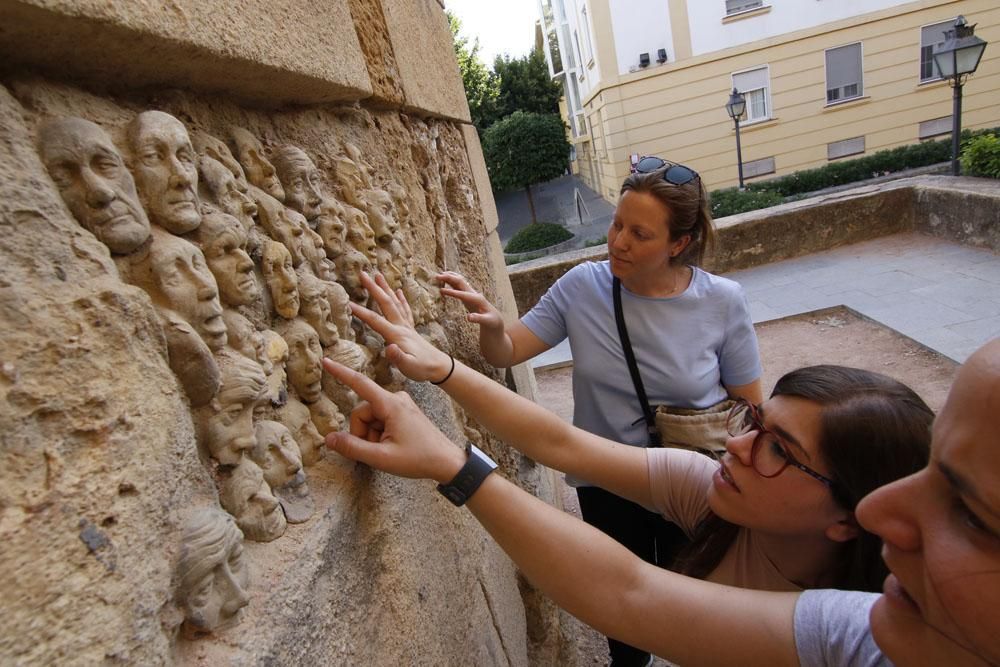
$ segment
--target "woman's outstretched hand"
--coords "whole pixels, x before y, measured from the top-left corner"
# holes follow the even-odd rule
[[[463,276],[455,272],[448,271],[436,275],[436,279],[443,285],[440,289],[441,294],[460,300],[468,312],[467,320],[484,328],[500,332],[504,331],[504,320],[499,311],[480,293],[474,290]]]
[[[388,392],[366,376],[328,359],[322,359],[323,369],[337,380],[351,388],[363,401],[350,414],[349,432],[330,432],[325,439],[327,447],[346,457],[398,476],[413,478],[427,478],[442,482],[451,481],[464,464],[466,455],[443,435],[426,417],[407,394]]]
[[[436,349],[415,330],[411,310],[401,290],[393,292],[381,274],[373,278],[362,271],[361,282],[378,305],[382,315],[352,302],[350,306],[354,315],[384,338],[387,343],[386,355],[390,362],[411,379],[417,381],[440,381],[448,374],[452,363],[449,355]]]

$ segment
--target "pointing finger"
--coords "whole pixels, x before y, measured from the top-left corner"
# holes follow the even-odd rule
[[[368,377],[328,358],[324,358],[321,363],[324,370],[330,374],[338,381],[352,389],[361,398],[369,402],[375,415],[384,414],[385,401],[392,395]]]

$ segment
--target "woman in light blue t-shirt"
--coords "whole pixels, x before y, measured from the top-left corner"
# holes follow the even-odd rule
[[[735,282],[697,268],[714,238],[709,199],[697,172],[650,156],[639,161],[636,172],[625,180],[608,236],[608,261],[579,264],[561,277],[523,319],[507,325],[498,311],[461,276],[451,272],[438,275],[442,294],[461,300],[469,311],[468,320],[480,326],[480,348],[488,363],[505,368],[526,361],[568,338],[573,354],[574,426],[616,442],[646,447],[649,436],[618,332],[613,305],[613,280],[620,280],[623,317],[649,404],[704,410],[728,398],[743,398],[755,405],[762,401],[761,370],[757,341],[743,289]],[[685,539],[676,527],[636,504],[569,476],[566,481],[576,487],[583,518],[649,562],[667,566]],[[644,665],[650,656],[609,639],[613,665]]]

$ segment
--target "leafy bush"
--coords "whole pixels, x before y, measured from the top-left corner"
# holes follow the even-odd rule
[[[548,247],[572,238],[573,234],[560,225],[552,223],[532,223],[519,230],[508,242],[505,248],[505,253],[517,253],[533,251]]]
[[[739,213],[770,207],[783,203],[784,199],[779,193],[771,190],[757,189],[740,191],[735,188],[728,188],[713,191],[710,195],[711,208],[713,218],[720,218]]]
[[[505,257],[505,265],[509,266],[536,259],[544,255],[540,254],[530,254],[525,256],[509,257]]]
[[[1000,179],[1000,138],[994,134],[982,134],[967,140],[963,143],[960,160],[963,174]]]
[[[607,236],[600,237],[602,238],[585,241],[584,246],[586,248],[593,247],[606,244],[607,242]]]

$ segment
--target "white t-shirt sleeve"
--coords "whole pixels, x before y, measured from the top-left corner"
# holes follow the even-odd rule
[[[794,615],[794,633],[799,662],[802,667],[891,667],[892,663],[882,653],[873,640],[870,629],[869,616],[871,607],[880,596],[874,593],[833,590],[808,590],[801,594],[796,604]]]
[[[566,313],[578,288],[584,265],[574,267],[555,282],[545,293],[534,307],[521,318],[521,322],[534,334],[549,346],[555,346],[568,336]]]

